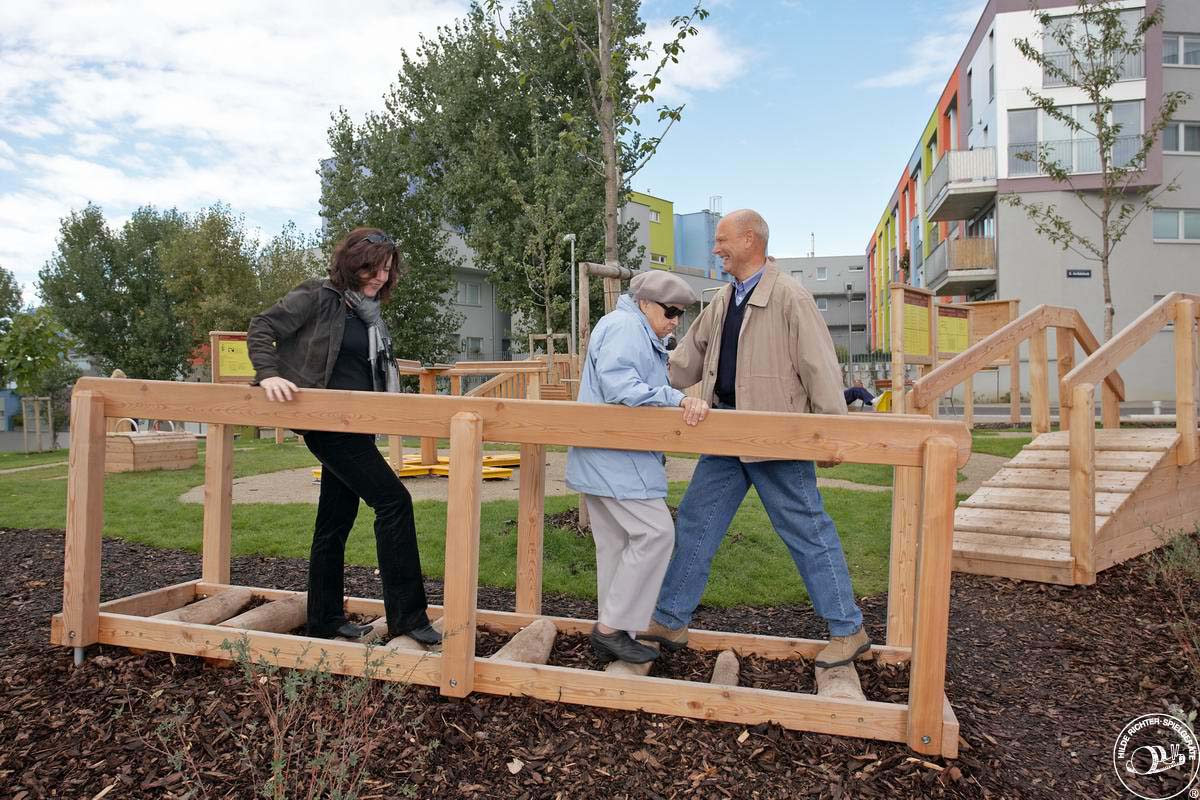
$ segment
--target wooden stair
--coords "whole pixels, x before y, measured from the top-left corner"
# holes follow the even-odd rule
[[[962,572],[1072,585],[1074,562],[1070,548],[1069,433],[1062,431],[1039,435],[955,511],[953,569]],[[1151,501],[1162,492],[1149,486],[1180,480],[1180,473],[1194,469],[1175,467],[1175,446],[1179,435],[1173,430],[1098,430],[1095,434],[1095,463],[1097,571],[1148,549],[1149,536],[1141,529],[1179,517],[1184,510],[1165,519],[1150,519],[1140,528],[1141,500]],[[1137,545],[1127,542],[1120,552],[1104,544],[1118,528],[1126,538],[1135,533]],[[1143,506],[1156,518],[1162,502]]]

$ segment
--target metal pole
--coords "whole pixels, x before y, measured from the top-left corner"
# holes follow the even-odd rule
[[[852,288],[847,288],[847,331],[848,343],[847,347],[848,351],[848,364],[853,365],[852,330],[852,316],[851,312],[852,298]]]

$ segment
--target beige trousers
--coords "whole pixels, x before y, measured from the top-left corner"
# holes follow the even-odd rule
[[[599,622],[614,629],[632,632],[645,630],[648,626],[674,546],[674,524],[664,499],[625,500],[585,494],[596,551]]]

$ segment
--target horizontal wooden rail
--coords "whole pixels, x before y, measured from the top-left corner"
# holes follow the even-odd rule
[[[1200,295],[1178,292],[1172,292],[1150,307],[1133,322],[1096,349],[1064,377],[1060,383],[1060,398],[1070,398],[1075,387],[1086,383],[1097,384],[1111,374],[1127,359],[1156,336],[1158,332],[1175,319],[1174,307],[1179,300],[1200,301]],[[1118,396],[1124,399],[1123,385]]]
[[[483,422],[483,439],[487,441],[702,453],[720,455],[921,466],[924,442],[932,436],[946,435],[956,444],[956,463],[961,467],[970,457],[971,437],[964,424],[954,421],[903,419],[881,415],[821,415],[715,410],[701,426],[688,427],[678,409],[625,407],[594,404],[304,389],[290,403],[271,403],[260,388],[248,386],[93,378],[82,378],[75,388],[102,396],[105,416],[173,419],[196,422],[288,427],[294,429],[448,437],[451,417],[462,411],[478,413]]]

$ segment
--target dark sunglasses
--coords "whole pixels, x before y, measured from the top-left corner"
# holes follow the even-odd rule
[[[667,319],[674,319],[683,315],[685,309],[678,307],[672,306],[656,301],[655,302],[663,309],[664,315]]]
[[[396,249],[396,241],[391,237],[382,233],[370,233],[363,237],[362,241],[377,245],[382,244],[387,245],[393,249]]]

